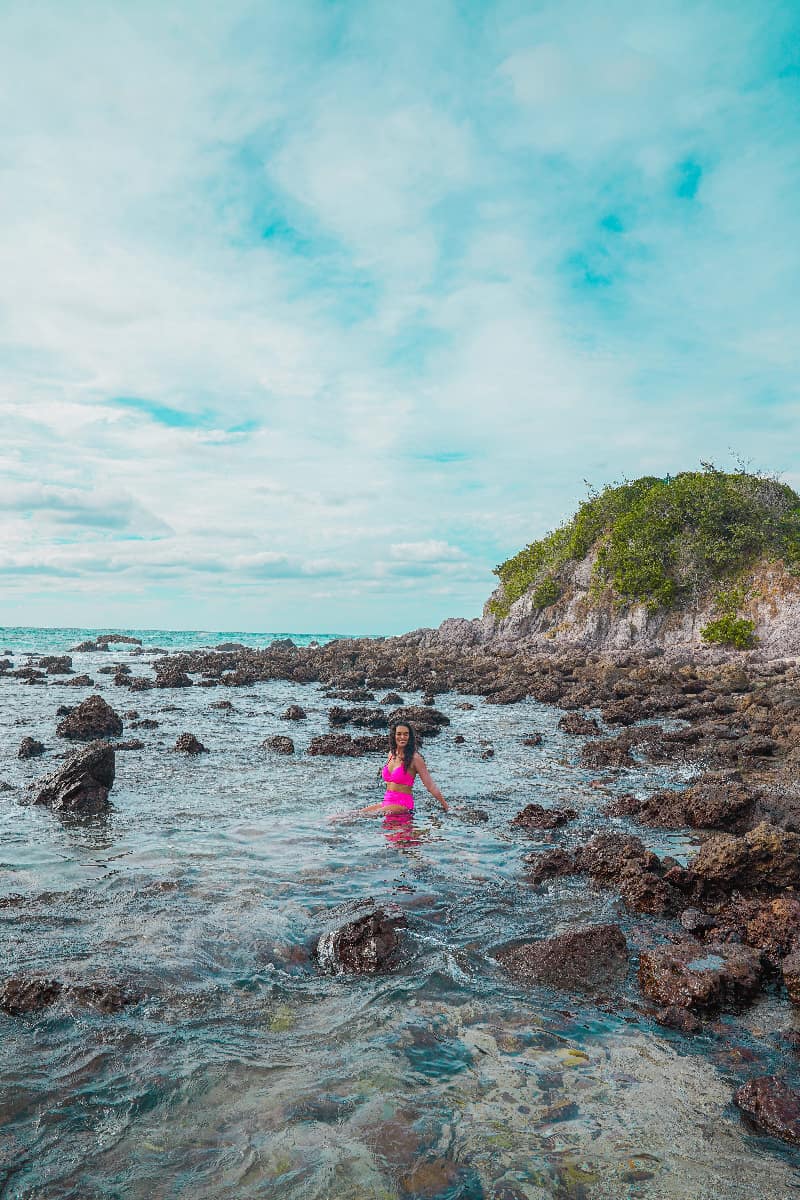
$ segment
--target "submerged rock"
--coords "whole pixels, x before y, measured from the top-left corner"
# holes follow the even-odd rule
[[[208,753],[208,748],[201,743],[193,733],[185,732],[178,736],[172,750],[194,756],[204,753]]]
[[[551,938],[532,942],[502,950],[496,956],[499,963],[516,979],[524,983],[541,984],[562,990],[591,991],[602,989],[620,981],[626,972],[628,963],[628,949],[626,940],[620,928],[613,924],[604,924],[574,931]]]
[[[123,723],[118,713],[99,695],[92,695],[75,707],[57,726],[56,732],[59,736],[73,740],[89,741],[110,736],[119,736],[123,730]]]
[[[380,907],[352,921],[331,932],[325,933],[319,938],[316,949],[317,958],[323,969],[340,973],[349,972],[370,975],[390,968],[400,946],[397,930],[407,925],[405,916],[400,911],[389,913]]]
[[[800,1145],[800,1093],[788,1087],[786,1083],[774,1076],[761,1076],[750,1080],[737,1090],[734,1096],[734,1102],[747,1118],[762,1131],[794,1145]]]
[[[95,741],[73,753],[52,773],[39,779],[33,786],[34,795],[31,803],[49,806],[53,811],[90,814],[102,811],[107,807],[109,793],[115,779],[115,755],[112,746],[107,741]]]
[[[0,1009],[10,1015],[23,1015],[27,1013],[40,1011],[54,1002],[61,995],[62,985],[58,980],[34,977],[13,977],[6,980],[0,989]]]
[[[662,1005],[693,1009],[714,1009],[728,1003],[752,999],[757,991],[763,971],[760,954],[756,950],[736,944],[704,944],[690,939],[680,943],[664,945],[640,954],[639,983],[643,994]]]

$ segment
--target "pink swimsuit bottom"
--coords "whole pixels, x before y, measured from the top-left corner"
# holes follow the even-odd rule
[[[390,771],[387,764],[383,764],[382,775],[385,782],[390,782],[413,787],[414,776],[408,772],[403,764],[391,771]],[[387,790],[382,801],[382,805],[398,805],[406,809],[411,813],[414,809],[414,800],[412,794]]]

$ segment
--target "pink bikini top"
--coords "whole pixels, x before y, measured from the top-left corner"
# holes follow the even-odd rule
[[[390,771],[388,767],[388,763],[385,763],[382,770],[382,776],[385,781],[413,787],[414,775],[407,771],[402,761],[399,766]]]

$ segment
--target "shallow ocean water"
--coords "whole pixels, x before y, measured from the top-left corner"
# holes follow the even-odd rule
[[[748,1075],[779,1067],[769,1033],[793,1021],[782,1000],[770,995],[748,1014],[746,1030],[687,1039],[652,1025],[638,1010],[633,966],[621,997],[606,1004],[513,984],[493,962],[493,950],[514,939],[540,937],[599,920],[620,920],[632,946],[661,936],[659,923],[627,914],[616,897],[575,878],[535,891],[525,882],[525,852],[587,837],[600,827],[632,828],[656,851],[686,860],[694,841],[686,834],[643,829],[599,815],[611,791],[677,786],[689,771],[644,764],[618,778],[578,767],[581,741],[557,730],[560,711],[531,701],[508,707],[486,706],[480,697],[437,696],[453,724],[425,745],[426,761],[454,809],[446,817],[418,784],[413,828],[384,827],[379,819],[330,824],[330,815],[380,799],[379,756],[351,759],[308,757],[310,737],[327,730],[330,702],[318,686],[270,682],[245,689],[199,688],[129,693],[95,671],[118,660],[148,675],[151,657],[113,646],[107,654],[74,654],[75,671],[92,674],[113,707],[159,720],[156,730],[124,730],[146,742],[145,751],[119,752],[112,810],[102,818],[72,822],[18,802],[23,788],[53,766],[66,747],[55,735],[55,708],[96,691],[0,679],[0,776],[16,789],[0,795],[0,898],[17,897],[0,908],[3,970],[72,979],[108,978],[128,982],[143,998],[121,1014],[106,1016],[62,1002],[35,1016],[0,1018],[0,1198],[304,1198],[501,1197],[753,1199],[800,1196],[800,1153],[747,1131],[731,1103],[732,1090]],[[409,922],[398,970],[376,978],[331,977],[320,972],[311,953],[316,937],[332,922],[350,919],[369,898],[402,907]],[[580,818],[565,830],[533,839],[508,823],[530,801],[577,808]],[[0,641],[22,666],[25,651],[61,652],[87,635],[86,631],[1,631]],[[153,635],[160,647],[247,640],[244,635]],[[196,734],[211,752],[192,760],[169,750],[184,729]],[[298,752],[289,759],[261,749],[263,738],[278,731],[293,736]],[[49,748],[42,760],[18,761],[16,748],[27,733]],[[293,701],[307,709],[307,722],[281,722],[279,714]],[[459,814],[478,807],[489,814],[486,823],[470,824]],[[544,735],[541,747],[525,748],[521,738],[535,729]],[[210,708],[220,698],[233,701],[233,713]]]

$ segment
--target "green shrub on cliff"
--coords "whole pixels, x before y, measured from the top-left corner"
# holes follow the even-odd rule
[[[726,473],[705,465],[703,470],[660,479],[652,476],[607,487],[588,498],[568,523],[527,547],[494,569],[503,586],[501,596],[489,605],[495,616],[506,616],[513,602],[532,588],[535,607],[545,607],[561,594],[560,574],[566,565],[582,560],[594,548],[593,585],[596,590],[610,589],[616,600],[642,602],[652,611],[699,601],[715,585],[730,581],[760,557],[783,559],[790,569],[800,569],[800,498],[790,487],[771,478],[745,472]]]

